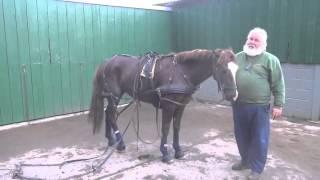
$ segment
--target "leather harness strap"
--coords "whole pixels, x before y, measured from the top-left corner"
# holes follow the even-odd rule
[[[197,88],[198,87],[194,87],[186,75],[182,75],[186,83],[180,84],[174,84],[173,81],[174,76],[178,69],[176,66],[178,64],[174,54],[169,56],[166,57],[173,57],[172,62],[173,68],[171,69],[171,73],[169,79],[169,83],[165,85],[155,88],[153,79],[149,79],[151,84],[151,89],[146,89],[148,90],[141,91],[142,87],[142,83],[141,76],[137,76],[135,77],[140,79],[138,81],[136,78],[135,82],[139,83],[140,81],[140,86],[138,85],[134,85],[134,91],[136,94],[135,98],[139,98],[137,97],[142,96],[145,94],[156,93],[158,96],[160,101],[163,100],[163,101],[167,101],[180,106],[185,106],[186,104],[176,101],[162,96],[165,94],[192,94]],[[154,54],[151,55],[147,54],[147,57],[144,57],[144,61],[141,62],[146,62],[145,58],[154,58],[158,60],[162,59],[158,55],[154,56]],[[142,71],[145,69],[141,68],[142,69],[138,71]],[[179,73],[182,73],[181,69],[180,71],[179,69]],[[159,61],[154,62],[158,64]],[[141,65],[142,68],[145,65]],[[143,73],[139,72],[139,75]]]

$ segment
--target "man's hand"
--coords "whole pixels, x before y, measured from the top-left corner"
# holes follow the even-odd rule
[[[281,116],[282,114],[282,107],[278,107],[274,106],[272,109],[272,119],[275,119]]]

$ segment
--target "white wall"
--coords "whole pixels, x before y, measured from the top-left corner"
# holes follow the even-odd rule
[[[302,119],[307,119],[315,121],[320,121],[320,65],[304,65],[282,64],[286,87],[286,104],[284,108],[284,113],[286,116],[299,118]],[[214,102],[214,103],[218,102],[221,98],[221,94],[218,94],[216,82],[211,78],[206,81],[202,83],[200,89],[194,94],[194,98],[203,101]]]

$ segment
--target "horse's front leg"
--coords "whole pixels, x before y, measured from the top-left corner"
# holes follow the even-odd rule
[[[117,148],[117,150],[121,151],[125,150],[125,144],[124,144],[122,136],[120,132],[116,120],[117,122],[117,106],[118,102],[115,102],[112,98],[108,98],[108,103],[107,110],[111,110],[108,113],[110,125],[112,128],[111,132],[113,129],[116,138]],[[107,128],[107,123],[106,126]]]
[[[181,149],[179,141],[179,134],[180,130],[181,120],[185,107],[184,106],[177,109],[174,114],[173,121],[173,147],[175,150],[175,158],[179,159],[185,156],[182,150]]]
[[[168,108],[163,108],[162,113],[162,135],[161,139],[160,150],[163,156],[162,157],[162,161],[168,163],[172,161],[172,159],[170,155],[169,154],[168,149],[167,138],[169,131],[171,122],[173,115],[173,110],[167,107]]]

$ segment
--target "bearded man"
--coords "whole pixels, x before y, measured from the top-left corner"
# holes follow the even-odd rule
[[[241,157],[241,161],[232,166],[232,170],[237,170],[252,169],[247,179],[259,179],[261,174],[263,171],[266,163],[269,140],[270,122],[270,107],[271,93],[274,97],[274,102],[271,114],[273,119],[280,117],[282,113],[282,109],[285,102],[285,88],[283,75],[279,59],[273,54],[266,52],[267,42],[267,32],[261,28],[254,28],[249,33],[242,52],[236,53],[236,59],[239,66],[236,76],[236,82],[238,90],[238,98],[233,104],[234,131],[239,153]]]

